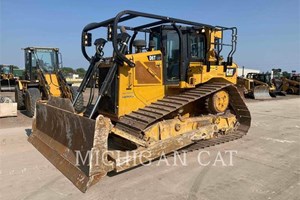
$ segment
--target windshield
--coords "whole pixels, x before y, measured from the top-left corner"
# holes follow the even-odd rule
[[[3,66],[1,69],[1,73],[6,74],[10,74],[11,73],[10,70],[10,66]]]
[[[54,71],[58,69],[58,63],[57,52],[53,50],[47,49],[37,49],[39,50],[35,50],[35,58],[37,63],[41,69],[45,72],[50,72]]]
[[[263,82],[267,82],[267,83],[271,82],[271,75],[269,74],[258,74],[258,76],[259,78],[257,79]]]

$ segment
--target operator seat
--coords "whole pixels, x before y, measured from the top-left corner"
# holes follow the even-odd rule
[[[136,52],[134,53],[140,53],[144,50],[142,49],[145,49],[146,45],[146,41],[144,40],[136,40],[133,42],[133,46],[135,47]]]

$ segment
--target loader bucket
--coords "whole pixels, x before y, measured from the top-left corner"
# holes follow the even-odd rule
[[[98,156],[103,154],[103,152],[107,151],[107,140],[111,127],[111,123],[109,119],[100,115],[96,120],[92,120],[74,113],[74,110],[70,100],[54,97],[52,97],[47,103],[37,102],[36,105],[36,115],[33,122],[32,134],[29,136],[28,141],[39,151],[79,189],[84,193],[87,189],[87,188],[100,180],[110,169],[105,156]],[[96,163],[96,154],[97,153],[97,159],[102,158],[103,160],[97,160],[97,166]]]
[[[262,85],[254,87],[253,91],[253,95],[254,99],[262,100],[265,99],[270,99],[271,97],[269,93],[269,87],[267,86]]]

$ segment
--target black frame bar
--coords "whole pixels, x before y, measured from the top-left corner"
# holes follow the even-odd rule
[[[132,27],[124,27],[128,30],[130,30],[142,32],[146,32],[148,31],[144,28],[149,28],[155,26],[167,23],[171,23],[172,24],[176,23],[189,25],[193,26],[204,27],[214,29],[217,27],[205,24],[180,19],[163,16],[145,13],[134,11],[129,10],[125,10],[117,14],[116,17],[103,21],[104,22],[92,23],[86,25],[82,31],[82,38],[83,40],[83,35],[89,31],[102,27],[107,27],[108,25],[112,25],[113,33],[113,48],[117,55],[120,59],[125,61],[128,65],[132,66],[134,64],[129,60],[123,55],[122,55],[118,49],[117,38],[117,33],[118,23],[132,19],[137,17],[141,17],[159,20],[156,22],[154,22],[136,27],[130,28]],[[85,46],[81,45],[81,49],[84,56],[89,62],[91,59],[87,54],[85,48]]]
[[[214,26],[206,24],[184,20],[170,17],[152,14],[134,11],[126,10],[119,13],[113,18],[100,22],[91,23],[85,26],[82,32],[82,36],[81,49],[84,56],[90,62],[92,58],[86,53],[86,48],[83,44],[84,36],[89,31],[102,27],[112,27],[112,40],[113,50],[119,60],[127,63],[130,67],[134,67],[136,65],[128,59],[124,54],[119,51],[117,37],[118,33],[119,23],[138,17],[140,17],[157,20],[153,22],[144,24],[136,27],[125,27],[126,30],[134,31],[133,40],[138,32],[150,32],[150,28],[163,24],[170,23],[178,33],[180,44],[182,40],[182,34],[177,24],[181,24],[186,25],[193,26],[201,28],[208,28],[212,30],[218,30],[222,32],[222,37],[224,31],[231,30],[232,34],[231,48],[231,50],[227,57],[227,62],[224,62],[224,66],[232,65],[232,57],[236,50],[237,38],[237,27],[230,27],[230,28],[219,26]],[[180,80],[183,81],[184,77],[184,65],[183,52],[180,52],[180,59],[179,64],[180,74]],[[218,52],[218,57],[223,49],[223,45],[228,46],[225,44],[223,44],[223,38],[222,38]],[[132,41],[130,41],[129,52],[132,53],[132,46],[131,48]],[[207,45],[208,51],[207,49],[206,56],[211,45]],[[209,65],[211,63],[206,63]]]

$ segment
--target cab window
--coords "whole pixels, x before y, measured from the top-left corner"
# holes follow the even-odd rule
[[[166,39],[167,37],[166,44],[166,51],[165,60],[167,73],[167,77],[166,77],[168,82],[175,82],[179,81],[179,58],[180,54],[179,43],[179,37],[177,32],[175,31],[168,31],[166,34]]]
[[[206,52],[205,45],[205,40],[204,35],[200,34],[191,34],[189,38],[190,50],[190,57],[193,61],[193,59],[198,60],[204,60],[205,58],[205,50]]]

